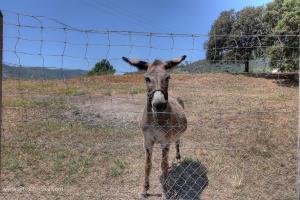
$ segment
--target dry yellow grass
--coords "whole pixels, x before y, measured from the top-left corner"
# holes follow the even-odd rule
[[[4,132],[2,140],[2,186],[8,199],[135,199],[141,187],[143,175],[143,152],[142,135],[137,126],[137,120],[146,100],[144,81],[142,75],[128,75],[126,76],[105,76],[78,78],[65,81],[22,81],[8,80],[4,81]],[[173,74],[170,89],[170,96],[181,96],[185,103],[189,127],[182,139],[182,157],[199,159],[208,170],[209,185],[202,194],[202,199],[295,199],[296,189],[298,87],[287,87],[274,80],[226,74]],[[160,148],[155,148],[150,193],[160,193],[159,179],[160,171]],[[174,159],[174,148],[171,148],[171,163]],[[44,188],[52,189],[52,193]],[[19,191],[11,192],[14,188]]]

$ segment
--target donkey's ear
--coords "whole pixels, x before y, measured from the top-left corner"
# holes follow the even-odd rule
[[[148,68],[148,64],[147,62],[133,59],[129,59],[126,57],[122,57],[123,60],[129,64],[134,66],[141,70],[147,70]]]
[[[184,60],[185,60],[186,56],[187,55],[183,55],[183,56],[175,58],[175,59],[168,61],[166,63],[165,69],[169,69],[173,67],[174,67],[180,63]]]

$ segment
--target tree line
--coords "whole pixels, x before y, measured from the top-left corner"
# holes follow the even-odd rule
[[[275,0],[265,6],[255,7],[247,7],[237,12],[233,10],[222,11],[211,27],[209,34],[209,38],[204,47],[206,50],[206,59],[212,63],[243,63],[245,66],[245,72],[249,72],[249,62],[251,59],[262,58],[268,58],[270,61],[270,66],[273,68],[277,68],[283,71],[294,71],[299,69],[299,64],[300,16],[300,0]]]
[[[250,72],[250,60],[259,58],[268,59],[270,67],[279,69],[281,71],[295,71],[299,69],[300,16],[300,0],[274,0],[265,6],[253,7],[247,7],[239,11],[236,11],[232,9],[221,12],[217,19],[213,23],[209,32],[209,36],[208,40],[204,45],[206,52],[206,59],[209,64],[233,64],[237,65],[244,64],[244,72]],[[114,74],[116,70],[105,58],[99,62],[87,73],[91,75]]]

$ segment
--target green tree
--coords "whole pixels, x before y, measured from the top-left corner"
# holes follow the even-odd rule
[[[264,7],[247,7],[236,13],[232,10],[222,12],[212,26],[209,35],[209,41],[205,44],[206,52],[206,59],[214,63],[232,63],[233,61],[237,64],[241,63],[245,63],[245,72],[249,72],[249,60],[261,57],[270,59],[270,66],[274,68],[278,68],[282,71],[294,71],[299,69],[299,60],[300,10],[300,0],[275,0]]]
[[[234,52],[231,57],[229,58],[233,59],[233,55],[237,61],[245,64],[245,72],[249,72],[249,61],[252,59],[263,56],[263,49],[259,47],[264,46],[265,39],[262,35],[268,34],[267,33],[266,27],[263,21],[263,14],[264,10],[263,7],[246,7],[237,13],[237,16],[232,28],[231,35],[232,35],[231,40],[231,46]]]
[[[282,9],[281,11],[283,4],[284,0],[274,0],[274,1],[268,4],[267,3],[266,10],[264,16],[264,20],[269,29],[274,29],[274,28],[277,24],[280,19],[281,19],[282,15]]]
[[[264,11],[263,7],[247,7],[236,13],[232,10],[222,12],[213,25],[210,31],[209,35],[209,39],[205,47],[207,48],[206,55],[206,59],[212,61],[211,63],[231,63],[235,62],[236,64],[243,63],[245,64],[245,72],[249,72],[249,61],[254,58],[263,56],[262,48],[256,48],[264,45],[265,39],[259,35],[266,34],[268,31],[264,25],[263,16]]]
[[[97,75],[114,74],[116,72],[115,68],[111,65],[109,61],[105,59],[102,59],[100,62],[96,63],[94,67],[88,72],[88,75]]]
[[[300,18],[300,0],[275,0],[267,5],[266,9],[266,13],[264,19],[267,23],[271,31],[273,36],[270,40],[271,45],[267,48],[267,52],[268,56],[271,60],[271,67],[278,68],[282,71],[294,71],[299,69],[299,60],[298,62],[300,52],[299,52]]]
[[[225,11],[221,12],[219,16],[215,21],[213,24],[209,33],[209,38],[208,42],[206,42],[204,47],[206,50],[206,59],[210,61],[210,63],[216,63],[226,59],[224,58],[231,53],[232,49],[228,46],[229,42],[230,41],[228,36],[231,33],[232,27],[236,17],[236,14],[233,9],[228,11]]]

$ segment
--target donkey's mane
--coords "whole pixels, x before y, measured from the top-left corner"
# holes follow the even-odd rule
[[[159,65],[164,63],[160,60],[156,59],[155,61],[154,59],[153,65]]]

